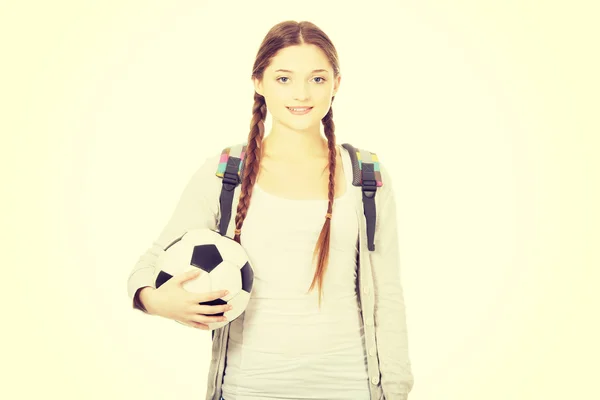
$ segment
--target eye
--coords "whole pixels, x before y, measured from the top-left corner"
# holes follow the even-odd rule
[[[287,83],[289,79],[288,77],[280,77],[275,80],[282,83]],[[316,77],[313,79],[317,79],[321,80],[316,82],[319,84],[322,84],[327,80],[322,77]],[[286,79],[286,81],[281,81],[282,79]]]

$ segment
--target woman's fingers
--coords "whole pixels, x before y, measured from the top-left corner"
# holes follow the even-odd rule
[[[195,304],[190,307],[190,311],[194,314],[212,315],[216,314],[223,313],[232,309],[232,306],[228,304],[216,305],[205,305]]]
[[[227,321],[227,318],[224,316],[212,316],[200,314],[195,314],[189,317],[189,321],[201,323],[205,324],[219,322]]]
[[[217,291],[201,293],[190,293],[189,297],[191,302],[196,303],[200,303],[218,299],[223,297],[227,294],[225,290],[221,290]]]

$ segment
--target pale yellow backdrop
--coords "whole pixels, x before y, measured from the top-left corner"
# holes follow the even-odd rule
[[[453,1],[283,2],[121,1],[0,1],[0,97],[2,205],[2,399],[204,399],[211,335],[131,310],[125,284],[131,267],[164,226],[190,176],[205,157],[247,137],[253,89],[248,78],[258,45],[271,25],[286,19],[309,20],[324,28],[339,50],[343,79],[334,106],[337,139],[375,151],[396,180],[402,269],[415,386],[409,397],[414,400],[599,400],[599,278],[599,78],[597,8],[593,1]]]

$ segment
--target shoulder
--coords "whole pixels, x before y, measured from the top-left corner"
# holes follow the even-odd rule
[[[246,142],[240,142],[236,143],[224,144],[222,143],[212,147],[208,153],[200,163],[199,169],[206,176],[212,175],[219,178],[223,176],[223,173],[230,157],[235,157],[243,160],[246,148]]]
[[[349,154],[351,159],[354,172],[354,176],[353,185],[360,186],[361,179],[363,174],[363,170],[369,169],[373,171],[375,181],[377,182],[378,190],[381,189],[391,182],[388,170],[384,162],[381,161],[375,149],[360,146],[360,144],[356,145],[357,146],[347,143],[342,144],[342,146]]]
[[[222,184],[222,179],[228,160],[230,156],[240,157],[245,149],[245,143],[234,143],[230,144],[222,144],[210,145],[209,149],[204,149],[204,156],[198,160],[197,168],[192,177],[192,181],[197,185],[205,187],[206,191],[210,189],[219,190]]]

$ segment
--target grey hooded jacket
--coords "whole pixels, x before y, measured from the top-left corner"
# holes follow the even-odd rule
[[[362,192],[360,187],[351,186],[348,190],[354,191],[357,217],[360,222],[359,237],[359,269],[357,283],[358,299],[365,331],[365,347],[371,400],[406,400],[414,384],[409,354],[404,298],[401,282],[399,259],[395,193],[390,176],[384,165],[379,163],[383,185],[378,188],[375,198],[376,209],[375,250],[370,252],[367,247],[366,220],[363,213]],[[207,158],[194,174],[184,190],[172,216],[156,240],[141,256],[131,271],[127,285],[133,308],[146,312],[136,300],[136,292],[146,286],[155,287],[154,280],[156,260],[171,241],[192,229],[207,228],[217,231],[220,214],[219,197],[223,181],[215,174],[221,155],[217,154]],[[207,384],[206,400],[220,400],[230,324],[214,330],[213,345]],[[232,213],[226,235],[232,239],[235,227],[235,214],[242,185],[238,185],[234,194]],[[342,157],[351,157],[346,149],[340,146]],[[353,171],[344,171],[348,175]]]

